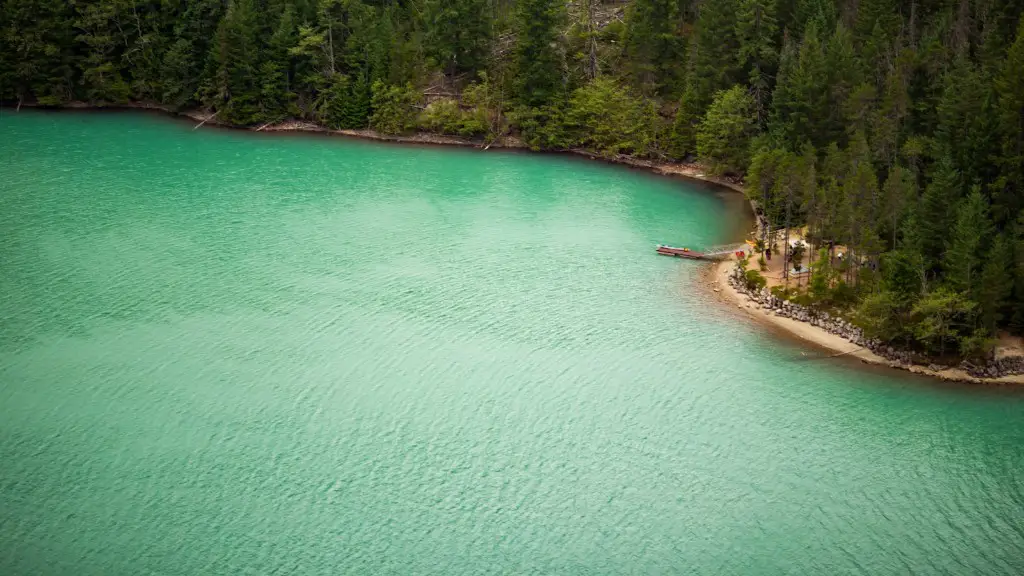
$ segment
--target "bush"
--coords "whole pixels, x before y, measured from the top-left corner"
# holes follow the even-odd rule
[[[758,262],[759,270],[762,271],[767,271],[768,267],[767,262],[763,254],[758,258]]]
[[[747,270],[745,273],[745,279],[746,287],[750,290],[759,290],[765,287],[767,283],[766,279],[756,270]]]
[[[974,361],[985,361],[991,358],[996,342],[986,331],[979,329],[969,336],[961,337],[960,342],[960,353],[965,358]]]
[[[384,134],[397,134],[409,131],[416,127],[416,117],[415,104],[419,101],[420,95],[409,83],[404,87],[386,85],[378,80],[372,86],[371,108],[373,112],[370,118],[370,124],[372,128]]]
[[[422,113],[420,117],[420,124],[422,128],[431,132],[446,134],[458,134],[461,124],[461,112],[458,105],[455,101],[447,99],[433,101]]]
[[[486,110],[475,108],[471,110],[463,110],[458,103],[450,99],[443,99],[432,102],[422,113],[419,120],[420,126],[424,129],[432,132],[452,135],[471,136],[487,133]]]
[[[737,85],[730,89],[718,92],[698,128],[696,141],[699,157],[713,173],[742,173],[750,163],[750,143],[757,130],[753,99],[744,87]]]
[[[573,91],[565,117],[567,129],[573,145],[591,149],[607,155],[630,153],[637,155],[647,155],[658,126],[658,118],[656,113],[645,105],[644,101],[631,95],[629,90],[608,77],[601,77]]]
[[[566,133],[564,119],[564,111],[559,106],[549,105],[540,108],[521,106],[510,111],[508,116],[513,126],[517,127],[524,142],[533,150],[552,149],[564,149],[572,147],[573,143]]]

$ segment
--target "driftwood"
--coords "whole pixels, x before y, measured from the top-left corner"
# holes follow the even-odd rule
[[[207,122],[215,117],[220,112],[218,111],[216,112],[215,112],[204,120],[199,124],[192,129],[196,130]]]
[[[261,126],[255,130],[257,132],[261,131],[271,125],[281,121],[285,119],[283,117],[272,121],[270,121]]]

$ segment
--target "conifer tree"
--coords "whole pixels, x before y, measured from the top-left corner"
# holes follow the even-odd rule
[[[954,210],[960,197],[960,175],[954,168],[949,157],[943,157],[939,161],[921,199],[917,214],[918,236],[921,252],[927,269],[934,272],[942,260],[948,235],[955,218]]]
[[[950,232],[950,237],[943,261],[943,265],[947,281],[951,287],[967,295],[973,300],[978,301],[983,258],[992,227],[989,219],[988,206],[978,186],[973,188],[972,192],[958,205],[955,223]]]
[[[211,58],[214,74],[207,89],[207,104],[216,108],[223,119],[236,124],[251,124],[259,118],[258,102],[260,89],[257,83],[258,76],[256,67],[259,61],[258,28],[253,0],[232,0],[218,28]]]
[[[993,333],[1004,318],[1006,305],[1013,291],[1014,282],[1013,271],[1014,258],[1011,243],[1006,234],[1000,234],[995,238],[989,251],[981,274],[980,285],[978,291],[980,318],[983,326],[989,333]]]
[[[623,39],[625,59],[629,73],[637,87],[646,95],[661,91],[674,92],[680,79],[678,64],[682,58],[684,50],[683,38],[677,34],[676,27],[679,17],[678,2],[671,0],[635,0],[630,6],[627,12],[627,24]]]
[[[998,100],[999,130],[1001,134],[1000,153],[998,160],[999,176],[993,184],[993,212],[998,222],[1009,221],[1024,205],[1024,116],[1024,17],[1021,17],[1016,39],[1010,47],[994,85]]]
[[[771,130],[777,137],[795,147],[810,143],[823,148],[830,142],[827,126],[829,115],[829,96],[828,74],[823,47],[818,37],[817,26],[812,23],[807,29],[798,50],[791,46],[784,50],[778,83],[774,96],[771,123]]]
[[[739,59],[739,41],[736,35],[736,15],[739,4],[738,0],[718,0],[711,2],[703,2],[700,6],[692,50],[692,64],[687,84],[693,91],[695,105],[702,110],[708,108],[718,91],[728,89],[743,79]]]
[[[758,125],[763,126],[767,120],[767,104],[779,57],[775,42],[777,24],[775,15],[776,3],[768,0],[741,0],[736,26],[736,34],[739,47],[739,64],[748,79],[758,116]]]
[[[515,64],[515,92],[519,103],[529,106],[541,106],[552,102],[561,94],[565,93],[562,76],[563,50],[561,43],[560,29],[564,22],[566,16],[564,3],[558,0],[522,0],[518,5],[516,16],[517,39],[514,58]]]
[[[484,64],[491,40],[491,28],[486,0],[426,0],[424,4],[424,14],[426,33],[426,44],[430,56],[436,65],[450,75],[454,75],[459,72],[472,72],[481,68]]]

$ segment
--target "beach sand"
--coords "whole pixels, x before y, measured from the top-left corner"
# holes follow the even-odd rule
[[[729,259],[713,264],[710,280],[710,286],[724,304],[736,307],[758,323],[776,329],[826,351],[835,356],[844,356],[859,359],[864,362],[903,370],[918,374],[939,378],[945,380],[979,383],[1006,384],[1024,384],[1024,375],[1005,376],[1000,378],[976,378],[957,368],[935,371],[919,365],[906,366],[891,361],[871,352],[821,328],[804,322],[780,316],[759,307],[728,283],[728,277],[735,264],[735,259]]]

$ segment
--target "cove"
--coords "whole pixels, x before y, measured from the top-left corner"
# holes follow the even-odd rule
[[[1018,390],[947,385],[835,362],[806,360],[806,351],[747,323],[701,287],[701,267],[653,254],[656,242],[711,244],[727,240],[735,214],[724,199],[687,183],[564,157],[394,146],[338,139],[270,136],[207,130],[145,114],[3,112],[0,122],[0,574],[606,574],[639,573],[750,574],[1015,574],[1024,571],[1024,398]]]

